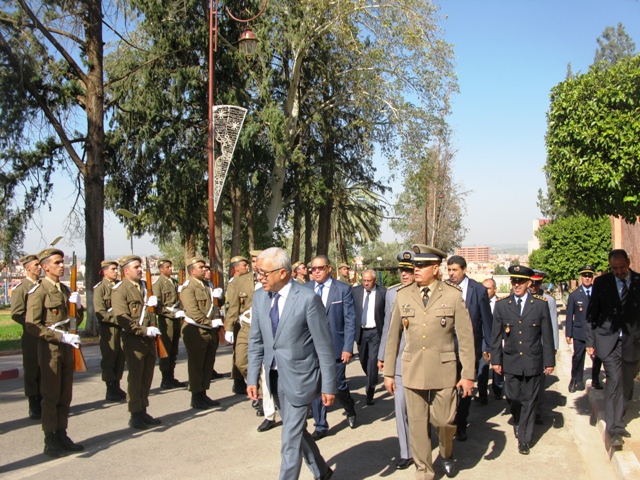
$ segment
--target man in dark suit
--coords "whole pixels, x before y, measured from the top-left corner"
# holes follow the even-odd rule
[[[595,279],[591,298],[587,312],[586,352],[591,356],[595,354],[602,360],[606,375],[605,396],[605,421],[607,430],[611,438],[611,446],[620,447],[624,444],[623,438],[631,435],[625,430],[624,417],[627,403],[633,396],[633,383],[640,357],[640,275],[629,268],[631,262],[625,250],[615,249],[609,253],[610,272]]]
[[[376,284],[376,271],[367,268],[362,275],[363,285],[359,285],[352,288],[352,294],[354,303],[356,322],[360,323],[356,326],[355,339],[358,346],[359,358],[362,368],[367,376],[366,405],[373,405],[375,389],[378,383],[378,372],[377,363],[381,337],[384,325],[386,288]]]
[[[348,384],[346,380],[346,366],[353,354],[356,320],[351,288],[346,284],[333,279],[331,275],[332,271],[330,260],[325,255],[319,255],[312,260],[311,273],[311,281],[307,282],[304,286],[313,290],[322,299],[329,322],[334,347],[334,351],[337,373],[337,398],[344,409],[350,428],[355,428],[356,413],[355,408],[355,403],[351,396]],[[329,426],[326,417],[326,407],[318,396],[312,405],[315,424],[314,439],[318,440],[327,435]]]
[[[568,388],[569,392],[573,393],[577,390],[584,390],[583,374],[585,361],[586,319],[587,311],[592,291],[595,269],[590,265],[585,265],[578,270],[581,285],[572,290],[569,294],[566,311],[566,322],[565,331],[567,344],[573,345],[573,350],[571,374],[571,379]],[[592,387],[596,389],[603,389],[599,382],[599,376],[601,361],[595,356],[592,365]]]
[[[299,478],[303,456],[315,479],[329,480],[333,473],[323,458],[313,438],[306,430],[306,421],[309,404],[320,395],[325,407],[333,404],[336,390],[336,370],[329,324],[322,304],[317,295],[291,279],[291,261],[286,251],[275,247],[264,250],[258,257],[256,273],[263,287],[254,293],[252,307],[252,323],[250,331],[248,358],[247,392],[252,401],[258,401],[258,383],[262,364],[270,372],[265,378],[283,419],[280,480],[290,480]]]
[[[548,305],[543,297],[529,293],[533,270],[525,266],[509,266],[513,293],[496,303],[494,310],[494,318],[492,332],[491,353],[494,372],[505,375],[504,392],[510,404],[519,453],[526,455],[530,453],[529,444],[533,434],[535,408],[542,374],[549,375],[554,371],[555,359],[552,325]]]
[[[490,347],[492,323],[493,319],[487,290],[484,286],[466,276],[467,262],[462,256],[454,255],[448,259],[447,265],[449,281],[461,289],[463,298],[470,315],[473,327],[475,354],[475,369],[477,372],[481,356],[489,354]],[[471,395],[460,399],[457,410],[456,419],[457,430],[455,438],[459,441],[466,441],[467,437],[466,431],[471,399]],[[487,389],[485,380],[483,389],[478,391],[479,402],[483,405],[487,405]],[[462,370],[462,366],[458,360],[458,369]]]

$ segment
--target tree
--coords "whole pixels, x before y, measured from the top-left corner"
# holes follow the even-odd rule
[[[45,199],[51,189],[50,175],[56,168],[78,178],[77,185],[84,204],[84,230],[86,251],[87,281],[89,285],[97,283],[100,264],[104,257],[103,225],[104,221],[104,109],[102,13],[102,0],[88,0],[78,3],[71,3],[55,0],[49,2],[35,1],[31,4],[24,0],[3,0],[0,15],[0,73],[2,92],[0,96],[0,113],[9,112],[9,119],[18,119],[18,125],[8,133],[13,141],[8,151],[3,144],[3,167],[9,167],[0,178],[4,189],[15,189],[16,182],[31,183],[27,188],[38,195],[35,199],[28,200],[22,210],[22,223],[26,221],[35,207]],[[97,334],[97,321],[93,314],[92,290],[88,290],[88,332]],[[45,181],[41,186],[33,185],[40,178]]]
[[[499,264],[496,264],[494,268],[493,275],[508,275],[508,271],[506,268]]]
[[[607,26],[600,37],[597,39],[598,47],[595,54],[594,60],[594,64],[602,62],[612,65],[624,58],[635,55],[636,46],[631,37],[627,34],[623,24],[619,21],[617,29],[611,26]]]
[[[566,207],[569,213],[581,212],[594,217],[605,215],[623,216],[628,223],[634,223],[640,211],[640,196],[635,187],[640,181],[640,56],[621,59],[614,65],[608,67],[603,62],[592,66],[589,72],[564,81],[553,88],[551,94],[551,106],[547,116],[547,162],[545,169],[550,182],[555,188],[555,203]]]
[[[576,278],[578,269],[585,264],[591,264],[599,271],[607,270],[608,266],[607,255],[611,248],[611,225],[608,217],[593,219],[583,215],[560,218],[540,228],[536,233],[540,241],[541,247],[529,256],[529,263],[531,267],[545,271],[548,275],[548,282],[557,283]]]

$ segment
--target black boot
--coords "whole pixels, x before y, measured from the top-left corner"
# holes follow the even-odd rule
[[[162,375],[161,388],[166,389],[171,389],[175,388],[175,387],[172,380],[173,380],[172,375],[163,373]]]
[[[160,419],[153,418],[153,417],[149,415],[146,411],[146,407],[144,407],[142,413],[142,418],[145,424],[148,425],[159,425],[162,423]]]
[[[37,420],[41,419],[41,405],[40,400],[38,395],[28,396],[29,410],[29,418],[32,419]]]
[[[45,441],[44,454],[45,454],[53,458],[58,458],[66,456],[67,454],[60,444],[56,435],[54,432],[45,433]]]
[[[146,430],[148,427],[143,418],[143,412],[137,412],[135,413],[131,413],[131,417],[129,421],[129,426],[136,429],[142,430]]]
[[[187,383],[186,382],[182,382],[173,377],[171,380],[171,382],[175,388],[183,388],[187,387]]]
[[[196,393],[192,393],[191,407],[195,409],[205,410],[210,408],[209,404],[206,402],[204,392],[198,392]]]
[[[62,449],[69,452],[76,452],[83,451],[84,449],[83,445],[74,443],[68,436],[66,430],[56,430],[55,434],[59,444]]]
[[[210,398],[206,395],[206,392],[202,392],[202,393],[204,400],[207,404],[207,405],[212,407],[215,406],[219,406],[220,404],[219,402],[214,400]]]
[[[105,400],[113,402],[121,402],[122,398],[118,391],[116,387],[116,381],[109,381],[105,382],[107,387],[106,391]]]
[[[119,381],[115,381],[115,390],[122,399],[125,400],[127,395],[125,391],[120,388],[120,383]]]

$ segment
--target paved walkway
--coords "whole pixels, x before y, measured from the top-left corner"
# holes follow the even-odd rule
[[[132,475],[147,479],[183,478],[211,478],[228,480],[278,478],[281,426],[260,434],[255,429],[260,422],[246,397],[232,395],[230,377],[231,351],[229,347],[220,348],[216,366],[226,377],[213,383],[209,395],[222,403],[217,409],[197,412],[189,408],[190,394],[184,389],[166,391],[159,389],[160,375],[156,369],[148,412],[164,421],[160,427],[141,432],[127,428],[128,413],[125,404],[104,402],[104,384],[100,379],[98,346],[84,346],[89,372],[76,375],[69,431],[71,438],[85,445],[86,452],[53,461],[42,454],[43,437],[39,423],[26,418],[27,403],[23,395],[21,377],[0,381],[0,476],[7,479],[46,477],[52,479],[119,478]],[[454,446],[459,479],[504,479],[523,478],[544,480],[561,478],[582,479],[638,478],[634,448],[640,441],[639,401],[635,400],[629,410],[629,429],[633,436],[622,451],[614,454],[611,462],[598,428],[592,402],[597,408],[600,391],[567,393],[570,364],[570,348],[562,340],[557,369],[550,378],[543,426],[536,428],[530,456],[519,455],[506,409],[506,401],[490,398],[488,406],[472,405],[468,441]],[[399,472],[393,468],[399,452],[396,436],[392,399],[380,386],[376,393],[376,405],[365,406],[365,378],[358,362],[351,362],[347,370],[357,410],[357,429],[349,429],[339,407],[329,411],[330,435],[319,442],[321,451],[334,470],[336,480],[356,480],[391,476],[400,480],[414,479],[414,468]],[[0,371],[20,369],[21,360],[18,355],[0,357]],[[176,377],[186,381],[186,358],[181,348]],[[443,478],[444,471],[434,449],[436,478]],[[310,471],[303,465],[300,479],[311,480]]]

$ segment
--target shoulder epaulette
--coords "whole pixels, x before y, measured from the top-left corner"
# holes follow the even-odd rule
[[[14,290],[20,286],[23,282],[21,280],[19,283],[12,288],[12,290]]]
[[[122,283],[123,282],[119,282],[115,284],[112,288],[114,290],[118,288]]]
[[[397,288],[399,289],[402,284],[400,283],[396,284],[395,284],[391,286],[387,287],[387,290],[391,290],[392,289]]]
[[[540,295],[538,295],[534,294],[533,297],[543,301],[545,302],[549,301],[544,296]]]
[[[497,302],[505,300],[511,297],[511,295],[509,295],[498,299]]]
[[[103,281],[99,282],[95,285],[94,284],[93,289],[95,289],[99,287],[102,283],[102,282]]]
[[[41,284],[37,284],[29,290],[28,293],[29,294],[33,293],[40,285]]]
[[[400,286],[397,291],[399,291],[410,286],[414,284],[416,282],[411,282],[413,283],[408,283],[410,284]]]
[[[579,286],[575,286],[577,287],[572,287],[574,288],[570,289],[568,293],[570,294],[576,291],[577,289],[578,291]]]
[[[453,287],[462,292],[462,288],[458,285],[454,283],[449,280],[444,281],[444,283],[451,287]]]
[[[153,285],[155,285],[155,283],[159,281],[160,277],[160,276],[156,277],[152,282]]]
[[[188,279],[181,285],[184,287],[188,286],[190,282],[190,280]]]

